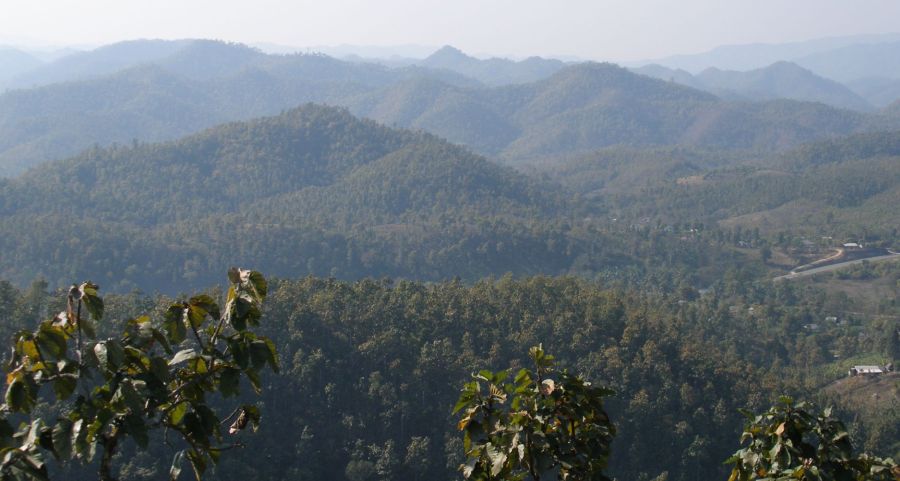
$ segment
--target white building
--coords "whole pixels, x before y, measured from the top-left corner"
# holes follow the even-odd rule
[[[872,376],[884,374],[886,370],[883,366],[865,365],[861,365],[859,366],[855,366],[850,369],[848,373],[849,376],[866,375],[872,375]]]

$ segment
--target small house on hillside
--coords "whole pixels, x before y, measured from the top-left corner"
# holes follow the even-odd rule
[[[849,370],[848,375],[852,377],[861,375],[868,376],[877,376],[885,373],[887,370],[886,368],[881,366],[867,365],[860,365],[858,366],[854,366]]]
[[[855,242],[849,242],[843,244],[842,247],[847,250],[853,250],[862,249],[862,244]]]

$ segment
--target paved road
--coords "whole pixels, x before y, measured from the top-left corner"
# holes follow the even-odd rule
[[[865,261],[872,262],[894,259],[900,259],[900,253],[895,253],[891,252],[890,254],[849,261],[811,269],[800,272],[792,273],[774,278],[774,281],[795,279],[826,272],[832,271],[855,264],[859,264]]]

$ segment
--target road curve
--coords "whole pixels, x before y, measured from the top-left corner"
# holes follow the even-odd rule
[[[794,272],[781,276],[775,277],[772,281],[788,280],[800,278],[809,276],[825,272],[828,272],[852,265],[864,262],[872,262],[895,259],[900,259],[900,253],[897,253],[889,251],[890,253],[886,255],[877,256],[853,260],[821,267],[811,269],[799,272]]]

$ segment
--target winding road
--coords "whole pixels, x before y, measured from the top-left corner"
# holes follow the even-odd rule
[[[806,270],[799,272],[794,272],[781,276],[775,277],[772,281],[789,280],[805,277],[821,273],[828,272],[864,262],[872,262],[895,259],[900,259],[900,253],[889,251],[889,254],[853,260]]]

